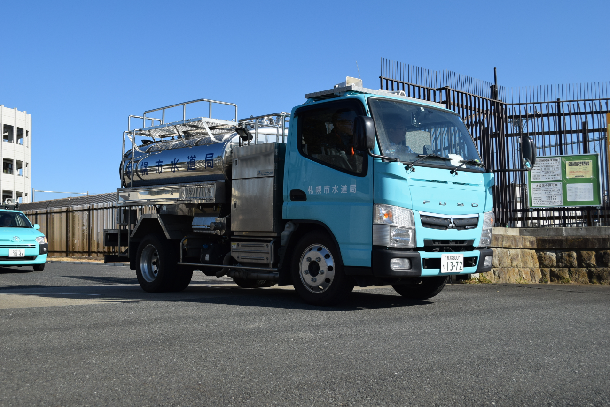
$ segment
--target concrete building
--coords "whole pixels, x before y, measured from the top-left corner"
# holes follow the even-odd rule
[[[0,159],[2,162],[2,171],[0,174],[0,187],[2,202],[9,198],[18,200],[20,202],[27,203],[31,202],[31,115],[24,112],[19,111],[15,108],[10,108],[0,105],[0,129],[2,132],[2,141],[0,144]]]

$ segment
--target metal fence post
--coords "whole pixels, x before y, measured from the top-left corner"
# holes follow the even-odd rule
[[[562,114],[561,103],[561,99],[557,97],[557,104],[556,102],[557,110],[557,125],[558,135],[557,142],[559,149],[559,155],[564,155],[563,137]]]
[[[87,227],[88,257],[91,257],[92,253],[91,247],[92,248],[91,242],[92,234],[92,230],[91,213],[92,215],[91,208],[91,203],[88,207]]]
[[[582,130],[583,154],[589,154],[589,147],[588,126],[588,121],[585,119],[582,123]]]
[[[70,257],[70,246],[71,242],[70,235],[70,220],[71,214],[70,207],[68,207],[66,211],[66,257]]]
[[[451,90],[449,86],[447,86],[444,88],[445,92],[445,99],[446,108],[449,110],[451,110],[451,105],[450,94]]]

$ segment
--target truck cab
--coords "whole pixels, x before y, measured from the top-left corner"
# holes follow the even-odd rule
[[[308,94],[306,103],[292,110],[285,162],[282,218],[300,225],[315,224],[321,228],[320,233],[331,237],[341,260],[343,273],[356,284],[392,284],[397,291],[413,298],[427,298],[441,290],[448,275],[477,273],[491,270],[492,252],[490,248],[493,221],[491,188],[494,180],[493,174],[485,169],[472,138],[458,116],[441,105],[406,97],[403,93],[365,89],[359,84],[342,84],[330,90]],[[318,259],[305,255],[298,263],[300,280],[308,292],[321,294],[326,288],[319,277],[312,277],[311,263]],[[358,131],[366,128],[365,121],[369,130],[369,144],[358,145]]]

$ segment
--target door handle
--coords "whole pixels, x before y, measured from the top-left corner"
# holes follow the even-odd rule
[[[290,191],[290,200],[293,201],[306,201],[307,199],[305,192],[299,189],[294,189]]]

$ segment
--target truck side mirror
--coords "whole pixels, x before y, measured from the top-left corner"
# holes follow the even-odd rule
[[[530,171],[535,164],[536,158],[536,147],[534,142],[531,138],[526,135],[522,135],[521,141],[522,163],[524,168]]]
[[[354,147],[358,150],[367,150],[375,148],[375,127],[374,122],[372,118],[367,116],[358,116],[354,119],[353,134],[353,143]]]

